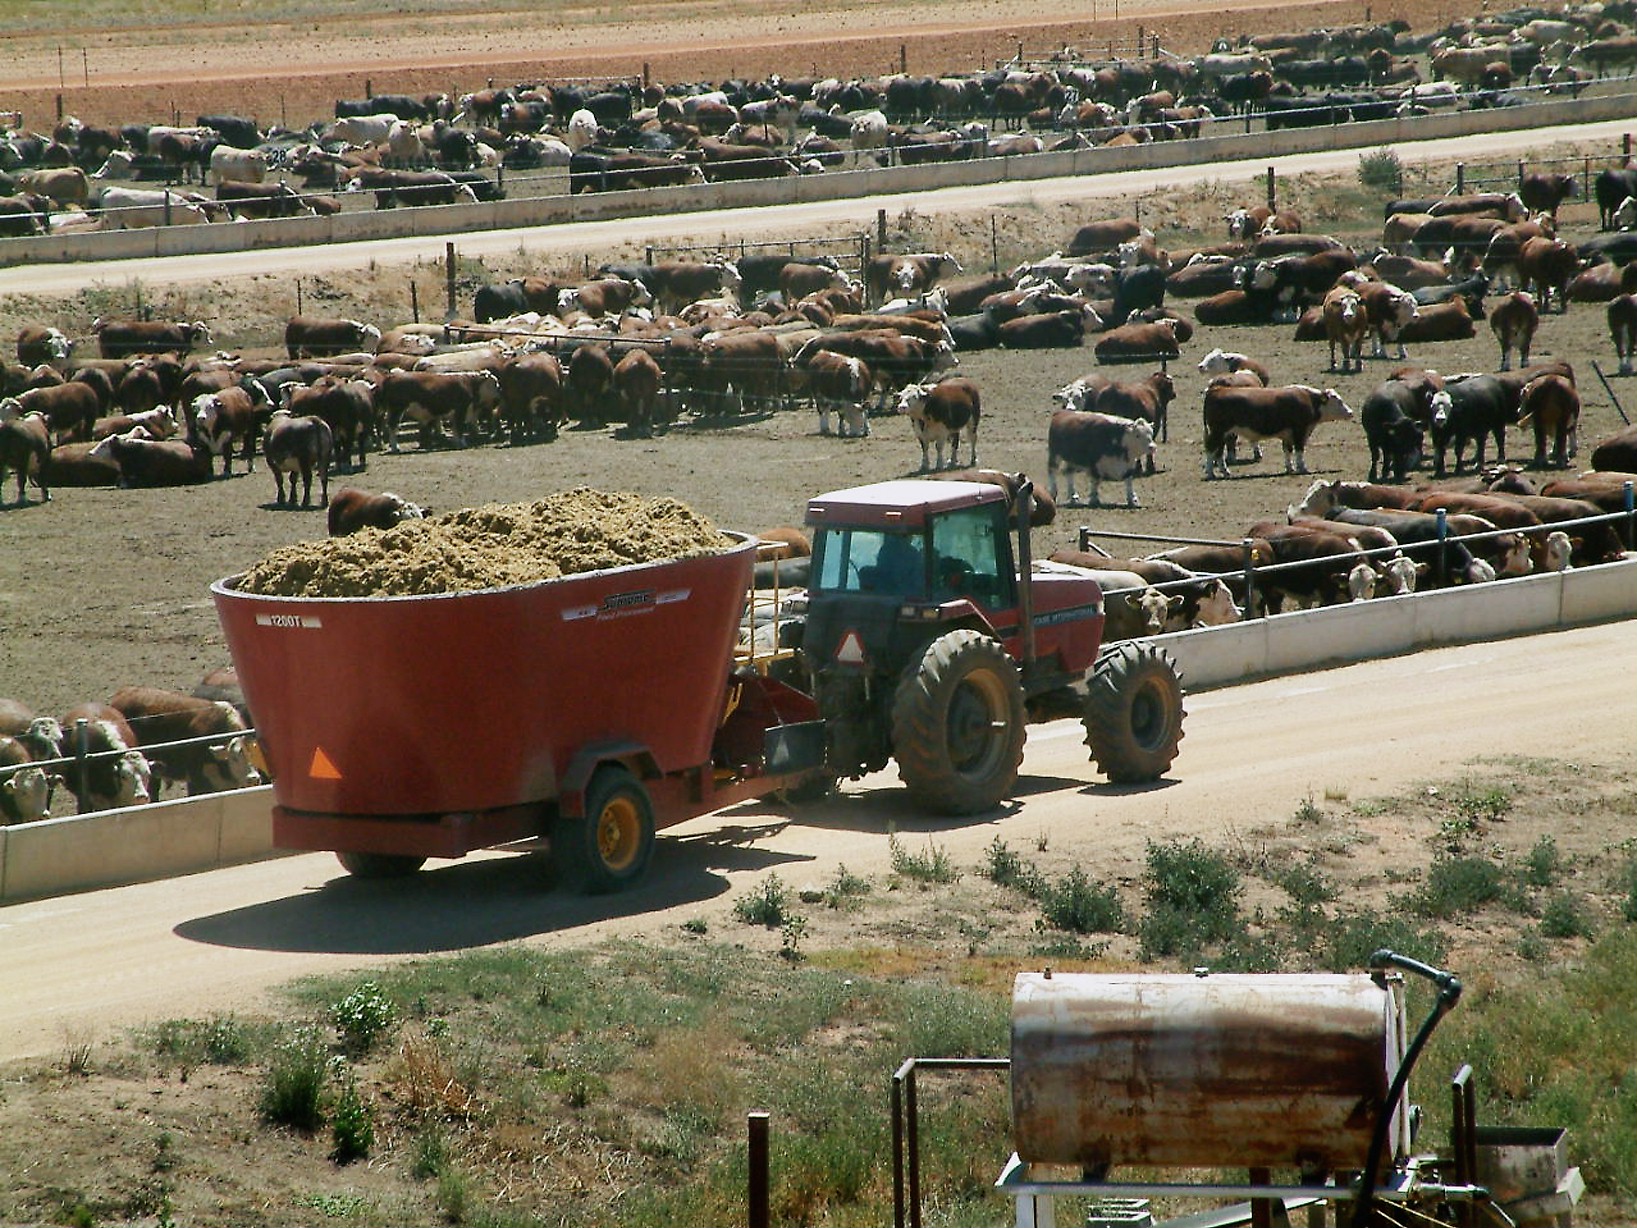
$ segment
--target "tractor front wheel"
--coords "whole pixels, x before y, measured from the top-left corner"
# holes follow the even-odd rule
[[[1164,775],[1176,757],[1183,732],[1183,690],[1174,660],[1163,648],[1134,641],[1124,641],[1100,654],[1089,679],[1083,721],[1092,758],[1113,783],[1151,782]]]
[[[904,784],[918,804],[937,813],[955,815],[975,813],[992,808],[1011,794],[1021,762],[1026,722],[1023,693],[1016,665],[997,641],[970,629],[958,629],[930,641],[918,663],[905,673],[895,692],[891,717],[893,749]]]

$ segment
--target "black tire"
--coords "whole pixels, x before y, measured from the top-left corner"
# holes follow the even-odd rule
[[[344,869],[352,876],[362,879],[388,879],[406,877],[417,872],[426,861],[425,857],[349,851],[338,851],[336,855]]]
[[[585,818],[558,818],[552,829],[552,852],[565,882],[579,885],[586,893],[601,894],[624,890],[641,879],[650,861],[654,843],[654,814],[647,790],[631,772],[620,766],[604,766],[595,773],[585,795]]]
[[[1011,794],[1021,762],[1026,720],[1022,687],[1015,664],[998,642],[973,630],[956,629],[930,642],[918,663],[906,673],[895,692],[891,719],[893,747],[902,780],[917,804],[937,813],[956,815],[977,813],[994,807]]]
[[[1113,783],[1151,782],[1163,776],[1175,759],[1183,733],[1183,690],[1174,660],[1163,648],[1135,641],[1125,641],[1101,653],[1090,675],[1083,719],[1092,758]]]

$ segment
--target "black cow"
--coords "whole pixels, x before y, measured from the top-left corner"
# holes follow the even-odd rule
[[[1366,395],[1360,409],[1360,419],[1371,453],[1369,481],[1403,481],[1407,471],[1420,463],[1425,434],[1422,422],[1442,409],[1447,414],[1449,395],[1424,383],[1419,390],[1399,380],[1386,380]]]
[[[1159,265],[1142,265],[1132,269],[1122,270],[1117,274],[1112,315],[1108,322],[1111,326],[1124,323],[1134,313],[1163,306],[1168,272]]]
[[[231,115],[199,115],[195,126],[215,130],[227,145],[237,149],[251,149],[262,143],[263,135],[253,119]]]
[[[1594,179],[1593,192],[1599,211],[1601,230],[1612,230],[1614,226],[1613,214],[1627,197],[1637,197],[1637,168],[1627,167],[1623,168],[1607,168],[1599,172]]]
[[[1468,443],[1475,443],[1474,469],[1483,469],[1486,441],[1491,436],[1495,439],[1497,461],[1505,461],[1505,428],[1516,421],[1517,399],[1500,380],[1491,375],[1480,374],[1445,383],[1450,400],[1449,408],[1441,415],[1435,413],[1432,420],[1431,435],[1435,451],[1435,476],[1446,476],[1446,456],[1453,445],[1456,472],[1462,470],[1463,454]]]
[[[570,195],[581,192],[675,185],[703,182],[705,177],[701,165],[678,158],[635,153],[609,153],[582,149],[572,155],[569,168]]]

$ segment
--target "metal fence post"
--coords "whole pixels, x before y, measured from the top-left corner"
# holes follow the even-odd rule
[[[748,1148],[748,1208],[747,1221],[750,1228],[770,1228],[769,1147],[769,1128],[770,1114],[766,1111],[752,1111],[747,1114]]]
[[[88,719],[79,717],[75,723],[74,753],[76,762],[75,771],[79,786],[78,797],[87,799],[90,795],[89,783],[88,740]]]
[[[1438,582],[1445,586],[1448,582],[1447,548],[1448,542],[1447,510],[1439,507],[1436,511],[1436,529],[1437,543],[1436,562]]]
[[[1244,609],[1246,617],[1251,617],[1256,608],[1255,547],[1252,539],[1246,538],[1241,541],[1245,554],[1245,585],[1246,593]]]

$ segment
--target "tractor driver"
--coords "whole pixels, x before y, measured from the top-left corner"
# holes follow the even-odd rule
[[[874,567],[874,587],[879,591],[908,595],[920,592],[924,585],[924,563],[919,539],[899,534],[889,534],[885,538],[877,554]]]

